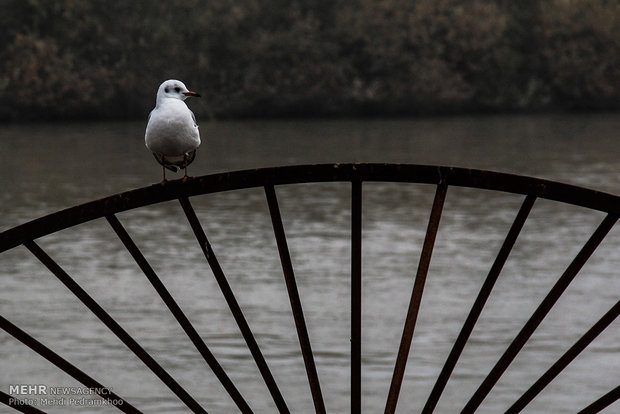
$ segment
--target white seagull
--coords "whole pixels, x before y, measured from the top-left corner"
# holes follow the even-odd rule
[[[189,91],[182,81],[174,80],[167,80],[160,85],[158,89],[155,108],[150,112],[145,134],[145,143],[147,148],[152,151],[157,162],[163,166],[163,182],[166,182],[165,170],[168,169],[176,173],[180,167],[185,169],[185,180],[187,176],[187,166],[195,159],[196,151],[201,142],[198,127],[193,112],[189,109],[184,100],[191,96],[200,97],[198,93]]]

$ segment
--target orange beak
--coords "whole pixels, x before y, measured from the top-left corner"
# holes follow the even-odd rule
[[[195,92],[191,91],[187,92],[182,93],[186,96],[191,97],[189,96],[197,97],[201,97],[201,95]]]

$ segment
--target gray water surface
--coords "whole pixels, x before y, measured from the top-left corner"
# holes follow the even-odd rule
[[[201,123],[203,143],[189,174],[197,176],[222,171],[290,164],[352,162],[385,162],[450,165],[536,176],[616,193],[620,193],[620,117],[616,114],[584,115],[447,117],[420,119],[248,121]],[[143,144],[144,123],[85,123],[79,124],[5,125],[0,129],[0,231],[66,207],[158,182],[162,171]],[[420,412],[520,205],[522,196],[451,187],[447,196],[397,412]],[[350,247],[350,183],[325,183],[277,187],[277,192],[328,413],[349,413]],[[314,412],[263,190],[252,189],[196,197],[191,199],[223,269],[292,412]],[[364,183],[363,230],[363,410],[369,414],[383,411],[434,193],[434,185]],[[77,281],[211,413],[237,412],[234,404],[104,220],[97,220],[36,240]],[[0,313],[147,413],[188,413],[178,399],[95,317],[22,246],[0,255]],[[538,199],[437,408],[438,413],[459,412],[509,344],[603,218],[605,214]],[[275,407],[178,203],[168,202],[117,215],[255,412],[276,413]],[[620,298],[620,232],[614,228],[481,406],[480,413],[502,413]],[[534,413],[572,413],[584,407],[620,383],[620,328],[617,320],[524,411]],[[7,392],[13,384],[80,385],[4,332],[0,332],[0,390]],[[114,409],[69,405],[40,407],[50,413],[119,412]]]

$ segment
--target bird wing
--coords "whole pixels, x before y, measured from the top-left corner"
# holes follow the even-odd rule
[[[198,127],[194,113],[190,110],[189,111],[193,120],[195,128],[196,127]]]

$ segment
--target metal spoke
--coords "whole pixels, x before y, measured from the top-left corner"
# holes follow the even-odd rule
[[[409,305],[396,362],[385,409],[386,414],[392,414],[395,412],[402,383],[413,336],[426,278],[430,264],[433,249],[447,191],[447,185],[441,182],[437,187],[425,238],[421,254],[413,290]]]
[[[422,412],[424,414],[429,414],[433,412],[444,389],[463,350],[491,292],[525,222],[537,197],[531,196],[527,196],[524,201],[493,264],[486,279],[458,336]]]
[[[161,281],[129,235],[116,216],[109,214],[106,218],[118,236],[167,306],[190,339],[222,384],[241,411],[249,410],[249,407],[222,367],[169,292]]]
[[[524,408],[564,369],[604,330],[617,318],[620,313],[620,300],[572,346],[549,370],[524,393],[522,397],[513,404],[506,412],[506,414],[515,414],[520,412]]]
[[[131,414],[137,414],[142,413],[125,400],[117,395],[111,392],[109,388],[105,387],[88,375],[27,333],[0,315],[0,327],[15,338],[66,373],[87,387],[93,389],[102,398],[110,401],[112,405],[123,412]]]
[[[479,406],[520,351],[530,337],[592,254],[619,218],[612,214],[608,214],[547,295],[539,306],[501,357],[463,409],[463,413],[473,413]]]
[[[269,184],[264,187],[277,244],[282,267],[296,328],[301,350],[312,395],[314,405],[316,413],[324,413],[326,412],[310,341],[307,329],[290,256],[276,195],[274,187]]]
[[[620,399],[620,385],[619,385],[603,396],[579,412],[578,414],[594,414],[599,412],[606,408]]]
[[[164,368],[155,361],[147,351],[143,348],[87,293],[46,253],[33,241],[23,243],[69,290],[79,299],[141,360],[191,409],[194,413],[207,413],[196,400],[188,394],[186,390],[173,379]]]
[[[190,201],[192,196],[263,187],[265,192],[297,335],[315,411],[324,414],[326,409],[316,364],[299,292],[276,194],[275,186],[308,183],[351,182],[350,369],[350,411],[357,414],[362,410],[362,334],[363,276],[362,272],[363,182],[411,183],[437,186],[414,280],[385,404],[385,413],[392,414],[396,411],[408,361],[413,358],[413,339],[448,186],[521,195],[525,198],[465,319],[428,397],[422,410],[423,414],[435,413],[449,381],[455,381],[454,372],[475,328],[536,200],[540,198],[607,214],[600,224],[553,285],[525,323],[492,367],[485,372],[480,385],[465,401],[462,413],[469,414],[477,411],[545,318],[620,217],[620,196],[567,184],[530,177],[471,169],[428,165],[361,163],[286,166],[225,172],[137,188],[55,212],[0,232],[0,254],[22,244],[40,261],[194,413],[206,413],[205,409],[111,316],[35,242],[38,238],[94,220],[105,217],[116,234],[218,380],[238,409],[244,413],[252,413],[251,408],[229,376],[230,371],[220,364],[211,350],[147,260],[118,218],[117,213],[173,200],[178,200],[259,371],[255,380],[264,382],[279,413],[286,414],[290,411],[241,308]],[[573,344],[565,343],[562,355],[520,396],[506,412],[510,414],[521,412],[620,315],[618,302]],[[0,327],[61,370],[91,388],[103,388],[92,378],[1,316]],[[38,405],[0,391],[0,405],[23,412],[40,413]],[[620,399],[620,385],[585,408],[580,413],[597,413]],[[124,412],[139,413],[137,409],[112,393],[99,396],[124,402],[114,406]]]
[[[361,319],[362,295],[362,181],[352,181],[352,188],[351,240],[351,336],[351,413],[361,413],[361,327],[362,323]]]
[[[45,412],[34,407],[28,404],[22,400],[20,400],[0,390],[0,402],[12,408],[17,411],[28,414],[46,414]]]
[[[270,392],[275,402],[278,409],[281,413],[288,413],[289,411],[272,374],[261,352],[250,328],[229,284],[203,229],[188,198],[182,196],[179,201],[207,261],[212,270],[218,284],[236,321],[249,349]]]

